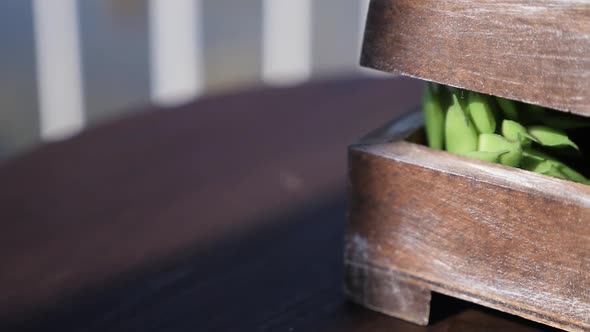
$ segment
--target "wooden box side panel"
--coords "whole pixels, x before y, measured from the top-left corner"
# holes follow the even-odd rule
[[[347,257],[358,262],[408,274],[430,284],[433,290],[464,298],[554,326],[575,330],[590,330],[590,187],[551,179],[528,172],[462,158],[405,142],[353,147],[350,154],[350,182],[351,189]],[[498,167],[505,175],[528,183],[511,186],[509,180],[504,183],[493,177]],[[528,190],[527,186],[534,186],[538,190]],[[479,171],[480,167],[489,171]]]
[[[421,325],[427,325],[429,321],[431,296],[431,290],[423,284],[417,283],[413,280],[409,280],[402,275],[397,274],[395,271],[385,271],[368,267],[363,265],[347,264],[346,266],[345,291],[352,300],[376,311],[395,317]]]
[[[476,0],[472,1],[456,0],[372,0],[368,18],[361,64],[375,69],[407,75],[476,91],[590,116],[590,2],[578,0]]]

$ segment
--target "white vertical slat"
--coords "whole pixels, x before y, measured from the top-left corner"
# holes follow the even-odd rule
[[[51,140],[64,138],[79,131],[84,125],[83,89],[80,54],[78,16],[76,0],[33,0],[33,14],[38,77],[37,81],[39,94],[40,120],[41,138]]]
[[[311,54],[312,22],[312,0],[263,0],[263,81],[272,84],[295,84],[310,78],[312,70]]]
[[[183,103],[202,94],[204,86],[202,23],[201,16],[202,0],[149,0],[150,49],[151,63],[150,69],[151,79],[151,95],[154,102],[163,105],[171,105]]]

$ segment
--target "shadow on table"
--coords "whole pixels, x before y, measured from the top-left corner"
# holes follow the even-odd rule
[[[12,330],[24,329],[69,331],[74,330],[97,331],[133,329],[190,330],[206,331],[215,329],[228,330],[247,330],[264,325],[271,327],[297,317],[321,315],[317,308],[329,306],[341,302],[340,283],[342,271],[341,252],[345,214],[344,197],[340,195],[294,213],[285,214],[267,222],[263,226],[245,233],[235,234],[205,250],[193,253],[187,253],[187,257],[137,273],[136,277],[80,294],[76,297],[65,300],[61,304],[31,320],[10,323]]]
[[[29,320],[10,323],[5,330],[56,331],[143,331],[147,330],[176,331],[308,331],[312,330],[329,331],[496,331],[513,330],[536,331],[546,327],[440,295],[434,294],[431,327],[420,327],[370,311],[346,301],[340,288],[343,270],[342,253],[345,219],[345,197],[340,194],[295,212],[280,216],[253,231],[234,235],[203,251],[188,253],[186,257],[137,273],[135,277],[80,294]]]

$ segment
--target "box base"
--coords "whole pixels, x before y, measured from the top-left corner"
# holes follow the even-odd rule
[[[352,300],[375,310],[422,325],[428,324],[431,291],[466,300],[538,322],[570,331],[590,331],[590,186],[553,178],[518,169],[461,157],[403,140],[421,126],[419,114],[413,113],[366,137],[349,150],[349,222],[347,230],[345,255],[346,275],[345,289]]]

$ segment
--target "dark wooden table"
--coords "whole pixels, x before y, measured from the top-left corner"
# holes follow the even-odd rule
[[[549,328],[440,295],[433,298],[433,325],[421,328],[365,309],[347,302],[341,291],[343,229],[345,222],[346,146],[361,135],[419,104],[420,83],[406,79],[325,82],[292,89],[269,89],[205,99],[183,107],[144,112],[82,133],[71,140],[47,145],[0,166],[0,314],[1,330],[80,331],[396,331],[537,331]]]

